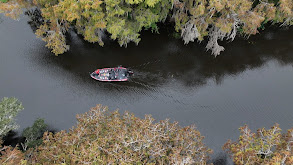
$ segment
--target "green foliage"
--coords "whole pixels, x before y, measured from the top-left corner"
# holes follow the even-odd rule
[[[8,2],[8,0],[0,0],[0,2],[4,3]]]
[[[66,43],[65,34],[67,31],[69,26],[73,26],[77,29],[78,33],[83,35],[85,40],[93,43],[98,42],[102,47],[103,45],[102,36],[104,31],[108,31],[110,33],[112,40],[117,40],[120,45],[126,47],[129,42],[139,43],[140,39],[139,34],[141,30],[150,28],[157,32],[158,30],[156,23],[161,22],[165,20],[172,6],[172,2],[168,0],[149,0],[145,1],[137,0],[107,0],[103,1],[99,0],[84,0],[80,1],[70,0],[65,0],[61,1],[53,0],[46,1],[42,0],[35,0],[33,5],[40,7],[45,21],[44,25],[40,26],[36,32],[37,36],[43,39],[47,44],[46,46],[51,49],[55,55],[61,54],[67,51],[69,47]],[[19,0],[18,4],[25,4],[29,1]],[[7,5],[8,8],[14,5]]]
[[[22,11],[21,8],[28,8],[34,6],[38,7],[42,12],[45,22],[36,32],[37,36],[42,38],[55,55],[61,54],[70,49],[66,42],[65,34],[70,26],[76,28],[78,33],[83,35],[85,40],[92,43],[98,42],[101,47],[105,44],[102,40],[105,31],[108,32],[113,40],[117,40],[120,45],[126,47],[129,42],[133,42],[137,44],[140,42],[140,31],[148,29],[158,33],[157,22],[164,22],[169,15],[175,22],[175,30],[180,33],[185,45],[196,40],[201,41],[208,37],[207,49],[212,51],[213,55],[217,56],[225,49],[218,44],[218,40],[234,40],[237,34],[247,36],[257,34],[259,29],[262,29],[266,23],[277,23],[288,26],[293,25],[293,0],[259,0],[255,1],[249,0],[160,0],[82,0],[78,1],[74,0],[36,0],[32,1],[20,0],[13,0],[3,3],[0,7],[0,12],[6,13],[6,15],[16,19]]]
[[[42,137],[45,131],[47,131],[47,127],[49,127],[45,123],[43,119],[36,119],[32,127],[26,127],[28,128],[24,129],[22,135],[25,139],[25,143],[21,145],[25,151],[27,148],[33,148],[37,146],[41,145],[42,141]]]
[[[7,134],[10,131],[18,128],[19,127],[15,124],[14,119],[16,116],[23,108],[22,104],[15,98],[9,98],[5,97],[1,100],[0,105],[0,138],[1,138]]]

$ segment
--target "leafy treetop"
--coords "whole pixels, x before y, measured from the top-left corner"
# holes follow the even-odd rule
[[[185,44],[196,41],[201,41],[208,37],[206,49],[211,50],[213,55],[218,56],[225,48],[218,44],[218,40],[234,40],[237,34],[248,36],[258,33],[258,29],[268,22],[275,23],[279,23],[283,25],[293,25],[293,0],[261,0],[257,1],[251,0],[144,0],[78,0],[15,0],[11,0],[0,5],[0,12],[4,12],[8,16],[15,18],[22,12],[21,8],[30,8],[34,6],[41,10],[44,21],[36,32],[37,35],[47,42],[46,46],[50,48],[55,55],[61,54],[69,50],[69,45],[66,45],[65,33],[72,27],[77,28],[78,33],[83,35],[85,40],[93,43],[98,42],[102,47],[104,44],[102,40],[106,30],[113,40],[117,40],[120,45],[126,47],[129,42],[139,43],[141,30],[150,28],[154,31],[158,31],[157,23],[165,21],[168,15],[175,21],[175,30],[180,33]]]
[[[0,102],[0,138],[1,138],[7,134],[10,131],[18,128],[18,125],[15,124],[14,119],[16,116],[23,108],[22,104],[15,98],[10,98],[4,97]]]

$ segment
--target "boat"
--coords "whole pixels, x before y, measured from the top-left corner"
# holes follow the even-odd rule
[[[91,73],[90,76],[94,79],[100,81],[107,81],[109,82],[114,81],[112,82],[119,81],[128,81],[130,77],[133,73],[131,70],[121,66],[117,66],[119,67],[110,68],[106,68],[98,69]]]

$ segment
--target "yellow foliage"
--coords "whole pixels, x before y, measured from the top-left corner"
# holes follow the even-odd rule
[[[293,164],[293,150],[291,143],[293,139],[292,134],[293,129],[289,129],[287,133],[282,135],[278,124],[275,124],[272,128],[267,130],[263,128],[262,129],[258,129],[257,133],[252,133],[250,129],[246,125],[240,128],[241,135],[236,143],[229,140],[223,147],[223,149],[230,154],[233,158],[233,160],[236,165],[249,164],[268,164],[272,165],[283,164]]]
[[[14,147],[6,146],[1,147],[2,142],[0,140],[0,164],[3,165],[14,165],[18,164],[22,165],[26,165],[27,161],[24,160],[24,152],[23,154],[20,150],[19,151],[17,146],[13,148]]]
[[[243,29],[243,33],[249,35],[258,33],[258,30],[257,30],[261,25],[261,24],[265,19],[266,18],[262,16],[257,14],[256,12],[248,12],[247,15],[242,17],[242,20],[244,24],[242,28]]]
[[[58,27],[60,25],[56,26],[53,22],[49,27],[47,24],[42,25],[36,32],[36,35],[41,38],[42,38],[43,41],[47,42],[46,47],[50,48],[55,55],[57,55],[62,54],[68,50],[69,50],[69,45],[66,45],[65,38],[64,34],[61,31]]]
[[[283,23],[282,25],[293,25],[293,0],[279,0],[277,5],[270,0],[255,1],[251,0],[144,0],[78,0],[80,1],[72,0],[11,0],[6,3],[1,3],[0,8],[0,12],[4,12],[8,16],[17,19],[22,12],[22,8],[27,8],[34,5],[40,9],[45,22],[50,23],[50,31],[61,31],[61,34],[52,35],[51,38],[57,40],[46,45],[52,49],[58,43],[63,43],[65,34],[69,26],[74,26],[85,39],[91,42],[98,42],[103,45],[101,33],[97,34],[96,31],[107,31],[111,34],[111,38],[117,40],[122,45],[126,45],[131,41],[136,43],[140,42],[139,33],[142,29],[152,28],[155,32],[158,28],[155,24],[166,20],[168,14],[173,13],[172,17],[175,21],[175,30],[182,33],[184,42],[194,41],[195,39],[202,40],[208,35],[216,35],[212,29],[216,27],[222,32],[221,39],[225,38],[228,39],[234,38],[239,31],[245,35],[257,34],[259,27],[268,21]],[[68,48],[63,45],[62,48],[57,48],[52,52],[59,53]],[[192,32],[185,28],[191,29],[191,24],[195,27]],[[56,19],[62,27],[57,27]],[[215,37],[214,42],[219,38]],[[47,38],[43,40],[49,41]]]
[[[227,1],[228,0],[210,0],[209,3],[209,7],[210,9],[215,8],[217,12],[218,11],[219,12],[224,8]]]
[[[69,131],[61,131],[54,134],[50,133],[45,133],[43,139],[43,144],[33,152],[30,160],[32,164],[59,164],[63,163],[70,164],[86,164],[90,163],[103,164],[179,164],[185,162],[185,164],[198,164],[205,165],[207,160],[208,155],[211,151],[202,144],[203,136],[196,130],[194,126],[190,126],[183,128],[176,123],[171,123],[167,120],[165,120],[155,123],[153,118],[148,114],[142,120],[127,112],[121,115],[116,111],[110,113],[107,107],[98,105],[83,115],[77,115],[78,124]]]
[[[4,13],[7,17],[9,17],[13,19],[18,19],[20,14],[22,14],[22,6],[23,8],[22,4],[21,4],[16,1],[11,0],[6,3],[0,3],[0,13]]]

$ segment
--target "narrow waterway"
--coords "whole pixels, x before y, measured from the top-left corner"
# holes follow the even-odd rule
[[[230,138],[234,140],[239,136],[238,128],[246,123],[254,130],[261,127],[270,127],[275,123],[279,123],[281,128],[285,130],[293,126],[293,28],[285,28],[269,27],[263,32],[246,40],[240,38],[230,43],[222,43],[226,49],[221,55],[215,58],[205,51],[203,43],[193,43],[185,46],[180,39],[173,39],[171,33],[167,30],[161,30],[160,34],[142,33],[142,40],[137,47],[133,43],[122,49],[116,42],[106,40],[105,47],[85,42],[81,37],[72,32],[68,36],[68,43],[71,47],[70,51],[58,57],[54,56],[45,46],[45,43],[36,37],[31,28],[27,23],[27,18],[23,15],[19,22],[2,17],[2,23],[0,23],[0,98],[13,96],[22,101],[25,108],[17,117],[17,123],[21,126],[19,130],[31,125],[36,118],[43,118],[53,128],[58,130],[71,128],[76,122],[74,115],[85,112],[97,104],[107,105],[112,110],[118,108],[122,111],[127,110],[140,117],[150,113],[158,120],[167,118],[178,121],[183,126],[194,124],[205,137],[205,143],[217,153],[221,151],[221,146]],[[89,73],[98,68],[117,66],[133,67],[135,74],[130,82],[114,83],[99,82],[90,78]]]

